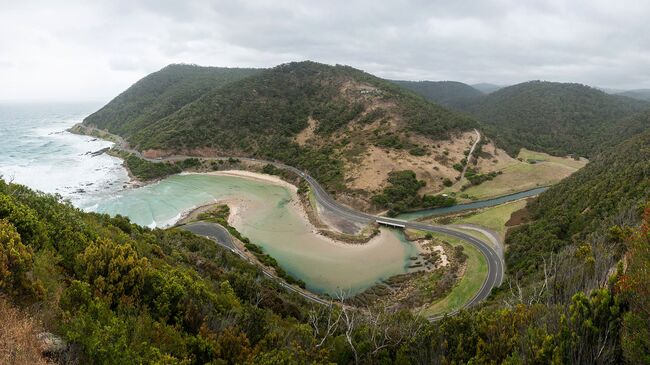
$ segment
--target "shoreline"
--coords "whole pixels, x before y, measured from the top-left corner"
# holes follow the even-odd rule
[[[390,233],[388,229],[381,229],[379,233],[372,236],[365,242],[356,242],[352,243],[342,240],[335,239],[324,233],[312,223],[304,206],[297,192],[298,188],[294,185],[273,175],[269,175],[245,170],[222,170],[224,171],[200,172],[189,172],[181,174],[188,174],[222,176],[231,176],[269,183],[288,188],[291,195],[291,199],[289,205],[299,216],[305,225],[308,227],[312,234],[321,238],[329,244],[339,247],[344,247],[348,248],[356,246],[370,248],[376,245]],[[226,198],[217,200],[202,205],[192,209],[185,214],[175,224],[183,221],[190,217],[195,216],[217,205],[224,204],[228,205],[231,211],[228,221],[229,224],[236,228],[246,217],[246,211],[252,208],[250,201],[239,198]],[[420,250],[419,246],[409,243]]]

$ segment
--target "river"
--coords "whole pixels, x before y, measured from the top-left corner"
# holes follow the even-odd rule
[[[548,189],[548,187],[542,187],[495,198],[477,201],[469,203],[455,205],[450,207],[435,208],[399,214],[396,218],[406,220],[415,220],[419,218],[431,216],[451,214],[463,211],[483,208],[497,205],[529,197],[537,196]]]

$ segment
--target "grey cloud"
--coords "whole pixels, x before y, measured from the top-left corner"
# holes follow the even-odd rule
[[[166,0],[68,1],[64,6],[43,0],[0,5],[0,22],[17,31],[0,34],[0,51],[13,65],[30,64],[22,68],[0,66],[0,78],[10,78],[14,86],[21,81],[21,72],[28,74],[36,67],[56,69],[60,73],[68,72],[67,94],[74,96],[77,88],[81,98],[95,85],[103,85],[94,93],[108,98],[146,74],[173,61],[211,65],[268,67],[285,61],[310,59],[322,62],[347,64],[387,78],[438,79],[509,84],[534,79],[575,82],[613,88],[650,88],[650,32],[646,31],[646,20],[650,14],[650,4],[634,1],[568,0],[529,1],[501,0],[479,1],[348,1],[208,0],[180,1]],[[46,91],[54,88],[59,78],[32,80],[21,89],[25,95],[36,89]],[[0,86],[0,99],[9,93]],[[52,84],[41,88],[37,82]]]

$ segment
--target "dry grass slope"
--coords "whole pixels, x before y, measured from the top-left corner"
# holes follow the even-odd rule
[[[20,312],[9,304],[6,300],[0,297],[0,319],[3,323],[0,327],[0,364],[15,365],[31,365],[50,364],[41,353],[40,343],[36,337],[40,330],[39,324],[35,319]]]

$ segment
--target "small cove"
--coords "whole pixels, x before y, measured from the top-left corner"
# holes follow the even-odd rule
[[[162,227],[171,225],[180,218],[181,214],[197,206],[218,200],[235,199],[243,202],[237,213],[241,215],[233,224],[242,233],[276,259],[284,269],[292,275],[305,281],[308,289],[320,293],[336,294],[341,291],[346,295],[353,295],[391,276],[407,272],[410,258],[418,252],[417,248],[406,240],[401,232],[384,229],[380,235],[364,245],[352,245],[335,242],[314,232],[312,227],[295,206],[292,193],[289,188],[269,182],[233,176],[198,174],[183,174],[172,176],[151,185],[124,191],[110,198],[88,204],[87,209],[96,212],[128,216],[133,222],[150,227]]]

